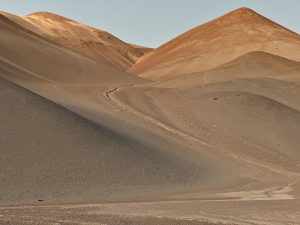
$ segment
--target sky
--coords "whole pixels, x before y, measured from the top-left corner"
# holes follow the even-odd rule
[[[215,18],[240,7],[248,7],[278,23],[300,34],[300,0],[0,0],[0,11],[8,12],[19,15],[25,15],[39,11],[46,11],[58,14],[88,25],[104,30],[127,42],[150,47],[157,47],[161,45],[182,33],[192,28]]]

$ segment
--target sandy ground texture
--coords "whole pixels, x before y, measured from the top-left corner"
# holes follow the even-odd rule
[[[281,200],[271,201],[267,200],[253,201],[237,201],[233,200],[225,201],[179,201],[131,203],[105,204],[83,205],[47,206],[34,206],[10,207],[0,208],[0,221],[2,225],[11,224],[21,225],[26,224],[58,224],[63,225],[68,224],[92,224],[99,225],[105,224],[110,225],[121,224],[139,224],[146,225],[150,224],[169,225],[263,225],[298,225],[300,217],[298,208],[299,204],[299,200]]]
[[[131,216],[110,214],[100,213],[94,213],[95,208],[90,208],[60,209],[49,207],[44,208],[14,209],[8,209],[0,210],[0,220],[1,224],[6,225],[13,225],[36,224],[47,225],[51,224],[60,225],[81,225],[85,224],[98,225],[127,225],[131,224],[148,225],[152,225],[154,224],[161,225],[225,225],[225,223],[219,223],[205,221],[199,221],[192,219],[179,219],[163,217],[147,216]],[[235,225],[232,223],[226,223],[228,225]]]

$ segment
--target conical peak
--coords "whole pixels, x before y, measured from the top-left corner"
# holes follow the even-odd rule
[[[237,18],[249,20],[248,19],[252,20],[255,19],[261,20],[262,19],[268,19],[251,9],[249,8],[243,7],[232,11],[216,19],[217,20],[233,20]]]
[[[242,8],[239,8],[228,13],[227,15],[233,14],[231,15],[255,15],[259,14],[257,13],[253,10],[249,8],[245,7],[240,7]]]

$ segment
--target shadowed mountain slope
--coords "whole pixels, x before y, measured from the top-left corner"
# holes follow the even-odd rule
[[[211,153],[204,145],[199,152],[190,151],[185,147],[181,147],[177,144],[171,144],[148,135],[152,142],[129,138],[127,135],[118,132],[106,125],[102,126],[91,122],[66,109],[1,78],[0,83],[0,132],[1,151],[0,166],[0,198],[2,203],[32,203],[42,200],[49,203],[66,202],[84,202],[134,200],[141,199],[166,198],[176,193],[231,186],[232,182],[240,183],[249,182],[256,179],[254,170],[250,173],[246,170],[236,175],[237,168],[242,167],[239,163]],[[223,164],[217,165],[222,158]],[[109,122],[112,127],[115,122]],[[136,136],[141,136],[141,132]]]
[[[186,173],[195,174],[190,172],[197,170],[197,166],[192,163],[187,164],[179,158],[163,151],[153,149],[138,142],[127,138],[104,127],[100,127],[53,103],[0,78],[1,124],[1,168],[0,172],[1,184],[1,202],[34,202],[40,199],[48,201],[75,201],[103,199],[110,199],[122,193],[124,199],[136,192],[134,189],[142,186],[149,191],[156,185],[178,182],[178,177],[183,176],[179,179],[189,183]],[[142,192],[135,196],[146,196]],[[178,167],[179,163],[183,167]]]

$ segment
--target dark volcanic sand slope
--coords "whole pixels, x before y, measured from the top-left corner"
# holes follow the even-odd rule
[[[143,132],[136,133],[137,138],[133,139],[126,135],[107,125],[99,126],[51,102],[5,80],[0,79],[0,120],[1,130],[0,141],[1,145],[0,172],[0,198],[2,204],[11,203],[19,204],[36,202],[41,199],[48,203],[69,202],[87,202],[168,199],[182,193],[199,193],[198,199],[201,195],[200,191],[208,192],[221,191],[225,188],[233,188],[248,184],[255,184],[259,181],[271,181],[278,178],[270,176],[269,171],[230,157],[216,149],[199,143],[191,149],[191,145],[184,145],[176,135],[165,140]],[[134,131],[128,125],[128,131],[132,136]],[[262,177],[258,176],[263,170],[266,176]],[[140,123],[136,117],[136,125]],[[162,130],[155,130],[160,134]],[[116,125],[116,120],[111,122]]]
[[[140,197],[147,198],[149,193],[162,192],[167,187],[171,190],[182,185],[186,185],[208,175],[196,163],[163,149],[155,149],[148,145],[141,144],[136,140],[131,140],[104,127],[100,127],[53,103],[5,80],[0,78],[0,141],[1,145],[0,172],[0,198],[2,203],[9,203],[35,202],[40,199],[47,202],[66,201],[89,201],[121,199],[125,200],[133,197]]]

